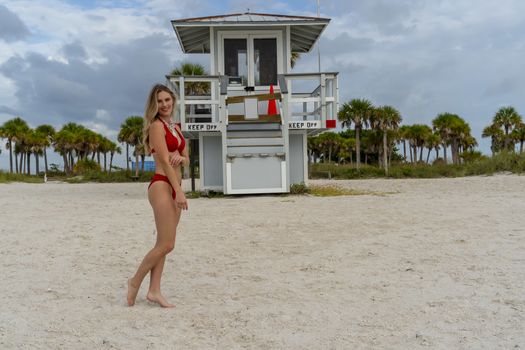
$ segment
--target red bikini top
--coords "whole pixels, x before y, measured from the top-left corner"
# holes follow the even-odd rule
[[[164,124],[165,135],[165,139],[168,151],[171,152],[175,152],[176,150],[181,154],[184,149],[185,145],[185,140],[183,136],[179,131],[176,127],[175,129],[181,141],[179,145],[179,143],[178,139],[174,136],[170,130],[167,125],[167,123],[162,120],[160,121]],[[152,155],[155,151],[152,147],[151,151]]]

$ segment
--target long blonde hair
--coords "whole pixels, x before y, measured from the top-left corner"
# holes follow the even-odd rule
[[[172,117],[175,111],[177,100],[176,96],[169,88],[164,85],[160,84],[155,84],[152,88],[149,94],[146,105],[144,116],[143,139],[143,144],[145,149],[145,153],[149,156],[151,152],[149,142],[149,130],[152,123],[154,122],[158,115],[158,108],[157,97],[159,92],[163,91],[169,93],[173,100]]]

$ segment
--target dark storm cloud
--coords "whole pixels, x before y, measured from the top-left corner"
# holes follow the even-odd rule
[[[5,113],[13,116],[18,114],[18,112],[9,107],[0,105],[0,113]]]
[[[27,37],[30,33],[28,29],[21,19],[13,12],[3,5],[0,5],[0,38],[8,42],[16,41],[21,40]]]
[[[95,65],[87,65],[80,58],[86,54],[81,42],[65,45],[62,50],[66,55],[67,63],[48,59],[37,53],[31,53],[23,57],[13,57],[0,66],[0,72],[12,79],[16,88],[19,110],[23,117],[32,124],[49,123],[55,125],[70,121],[87,122],[94,120],[97,110],[106,110],[112,118],[106,126],[116,131],[121,123],[128,115],[142,114],[147,92],[155,82],[164,82],[164,76],[174,67],[165,51],[167,45],[174,50],[175,40],[163,34],[154,34],[149,36],[126,43],[104,47],[102,52],[106,59],[106,63]]]
[[[71,59],[82,59],[86,57],[86,52],[84,48],[80,42],[78,41],[71,43],[63,46],[62,50],[66,57],[70,58]]]

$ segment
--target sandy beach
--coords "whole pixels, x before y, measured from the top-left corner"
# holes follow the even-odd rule
[[[0,349],[477,349],[525,349],[525,176],[498,175],[486,177],[416,180],[313,181],[313,184],[335,183],[353,189],[372,191],[368,195],[331,197],[265,195],[191,199],[179,226],[175,250],[167,257],[162,291],[177,307],[168,311],[146,301],[147,277],[134,307],[126,307],[126,282],[154,241],[154,220],[146,195],[146,183],[112,184],[0,184],[0,275]]]

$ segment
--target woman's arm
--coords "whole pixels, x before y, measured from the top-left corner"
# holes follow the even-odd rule
[[[182,165],[183,166],[188,166],[190,162],[189,157],[188,147],[188,143],[186,140],[185,145],[181,155],[178,151],[177,149],[174,153],[170,153],[170,162],[172,166]],[[179,128],[180,127],[176,126],[179,136],[180,138],[182,134],[182,133]]]
[[[173,166],[183,165],[184,166],[188,166],[189,164],[189,158],[188,154],[184,155],[184,151],[186,150],[186,146],[185,148],[182,155],[177,151],[169,153],[170,164]],[[188,153],[187,150],[186,153]]]
[[[165,139],[164,128],[161,122],[156,121],[151,124],[149,131],[149,137],[151,148],[155,149],[156,154],[156,158],[160,164],[164,172],[168,178],[172,187],[176,193],[176,198],[177,206],[182,209],[187,209],[187,201],[178,180],[175,169],[171,166],[167,147]]]

